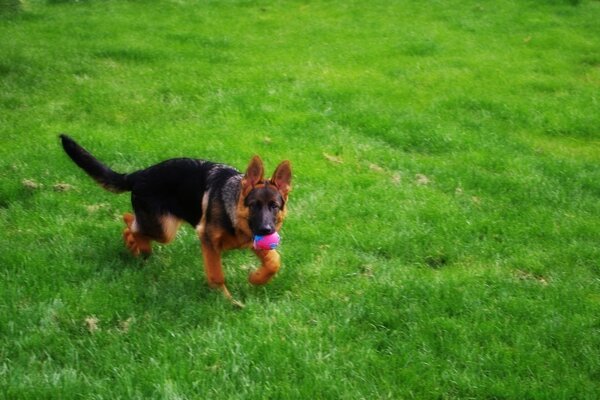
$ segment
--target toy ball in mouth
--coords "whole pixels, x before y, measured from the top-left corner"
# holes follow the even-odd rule
[[[258,235],[254,236],[253,245],[254,249],[261,250],[273,250],[278,247],[280,241],[280,237],[278,233],[274,231],[274,233],[267,235],[262,236]]]

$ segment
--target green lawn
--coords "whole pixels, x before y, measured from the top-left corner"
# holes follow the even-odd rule
[[[0,399],[62,399],[380,399],[425,398],[592,399],[600,397],[600,2],[596,0],[400,1],[59,1],[23,0],[21,12],[0,8],[0,119]],[[295,175],[289,215],[282,232],[283,269],[266,288],[254,288],[246,280],[256,261],[249,252],[230,252],[225,260],[229,288],[247,307],[239,311],[205,283],[199,245],[193,228],[181,229],[174,244],[160,248],[146,261],[130,258],[121,240],[122,213],[130,210],[129,197],[102,191],[63,154],[56,135],[66,131],[117,171],[132,171],[176,155],[206,158],[244,168],[253,154],[261,154],[270,173],[283,158],[292,160]]]

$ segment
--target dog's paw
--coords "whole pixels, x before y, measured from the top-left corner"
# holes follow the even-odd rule
[[[236,309],[240,309],[240,310],[245,308],[246,307],[245,304],[239,301],[234,299],[230,299],[231,305]]]
[[[248,279],[251,284],[257,286],[264,285],[268,283],[275,274],[275,272],[263,267],[256,270],[249,275]]]
[[[124,242],[126,246],[133,256],[137,257],[141,254],[146,255],[150,255],[152,251],[150,241],[141,237],[141,235],[135,233],[128,227],[126,227],[123,232],[123,236]]]
[[[126,246],[133,256],[139,256],[140,252],[140,250],[136,243],[135,238],[129,227],[128,227],[124,229],[123,234],[123,238]]]

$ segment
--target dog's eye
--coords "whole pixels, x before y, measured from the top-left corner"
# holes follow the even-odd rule
[[[274,203],[270,203],[269,206],[270,210],[274,211],[279,209],[280,208],[278,204],[273,202]]]

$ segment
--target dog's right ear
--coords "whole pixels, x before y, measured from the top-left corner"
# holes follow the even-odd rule
[[[247,168],[246,172],[242,181],[242,188],[245,195],[250,191],[253,187],[264,179],[264,168],[263,163],[259,156],[255,155],[251,160]]]

